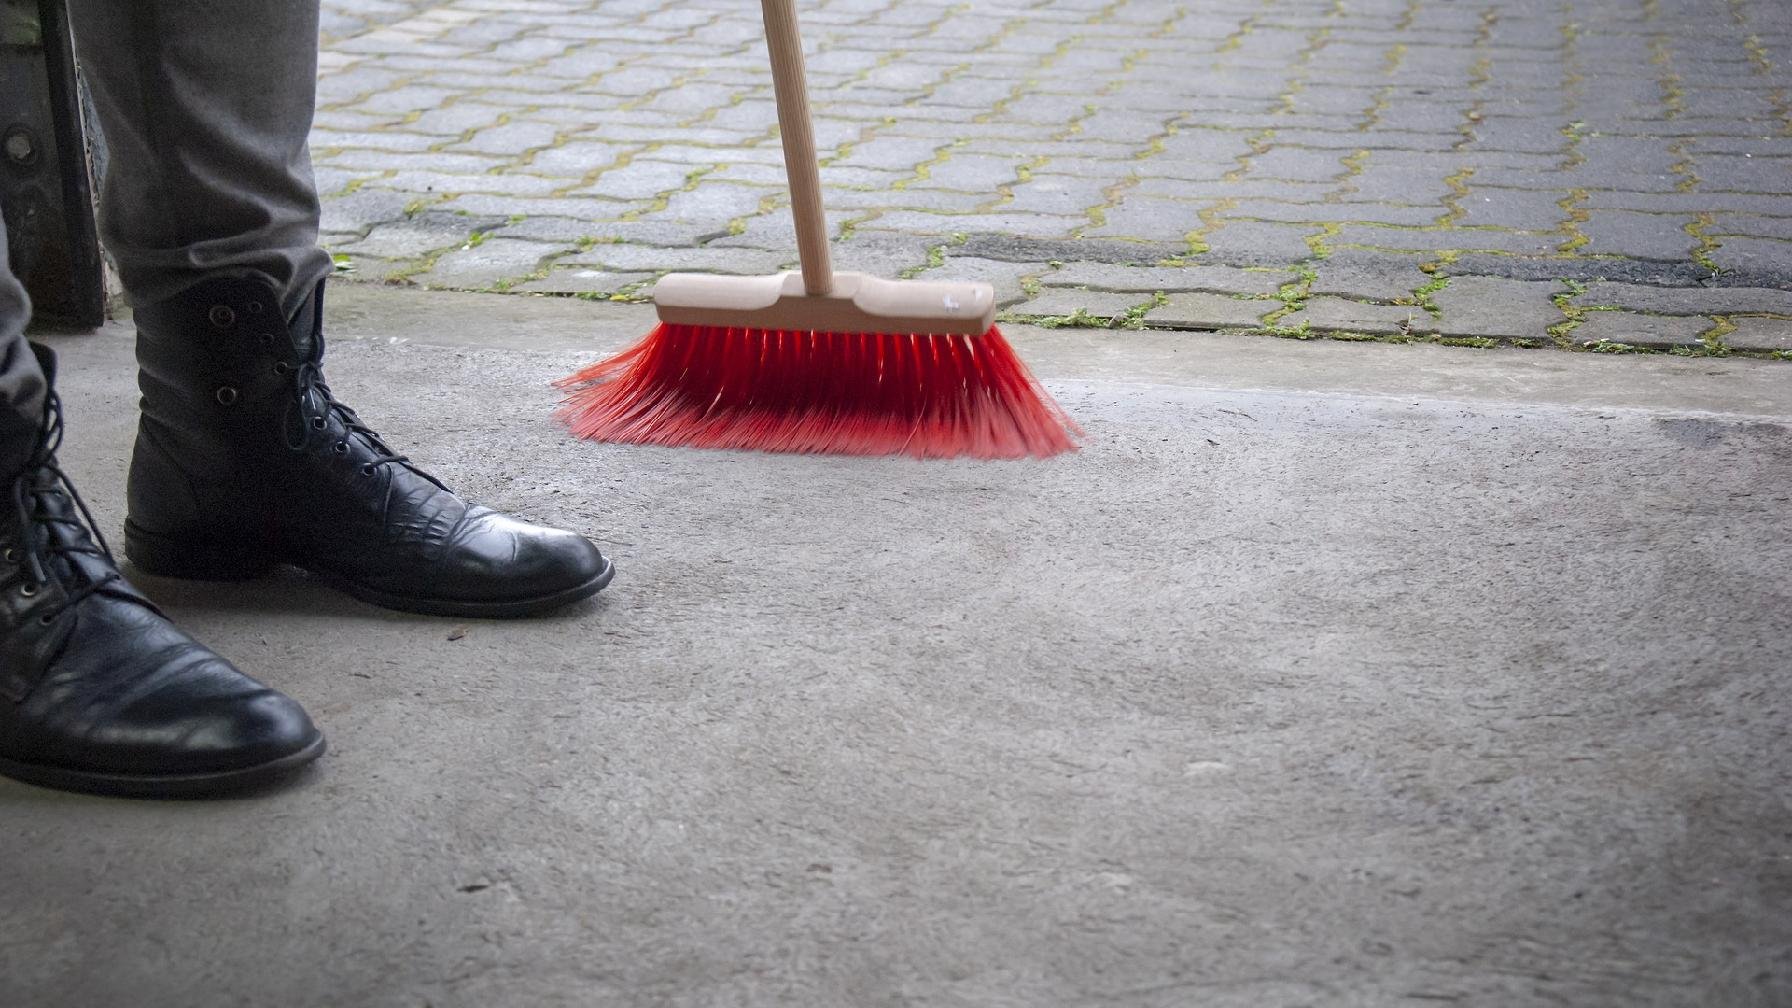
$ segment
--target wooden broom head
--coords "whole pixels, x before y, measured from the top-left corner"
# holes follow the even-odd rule
[[[984,283],[890,280],[854,272],[833,273],[831,290],[823,295],[806,293],[801,273],[787,272],[769,276],[741,277],[701,274],[669,274],[656,283],[652,294],[660,321],[670,325],[845,333],[983,335],[992,327],[995,312],[993,287]]]

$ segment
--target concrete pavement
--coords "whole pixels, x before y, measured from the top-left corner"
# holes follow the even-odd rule
[[[1091,434],[1082,453],[1041,463],[937,463],[654,450],[572,443],[551,423],[549,379],[644,330],[641,307],[341,285],[333,293],[332,385],[400,446],[487,502],[587,531],[616,555],[618,579],[596,602],[530,623],[454,621],[381,613],[296,576],[227,588],[142,579],[178,620],[259,676],[304,700],[331,736],[332,753],[295,787],[258,799],[177,805],[97,800],[0,783],[0,1004],[24,1006],[990,1006],[1781,1005],[1792,999],[1792,779],[1787,713],[1792,395],[1776,362],[1488,351],[1016,327],[1014,341]],[[128,332],[118,327],[58,338],[70,432],[63,459],[109,532],[118,528],[133,409]]]
[[[1217,0],[1192,5],[1150,0],[805,0],[802,8],[837,261],[850,269],[995,283],[1008,317],[1061,325],[1250,331],[1294,338],[1792,357],[1792,27],[1781,0]],[[794,258],[757,6],[709,0],[326,0],[315,153],[329,245],[356,278],[430,287],[634,298],[666,270],[767,273]]]

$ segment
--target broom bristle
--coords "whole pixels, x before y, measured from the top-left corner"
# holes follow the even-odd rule
[[[995,326],[980,336],[841,333],[661,324],[637,345],[555,382],[568,392],[557,414],[576,436],[598,441],[784,452],[996,458],[1043,457],[1074,449],[1081,430],[1042,388]]]

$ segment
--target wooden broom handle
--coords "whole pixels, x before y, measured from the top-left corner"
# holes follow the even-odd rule
[[[805,80],[803,53],[793,0],[762,0],[763,17],[774,81],[777,108],[804,285],[807,295],[826,295],[831,292],[833,282],[819,172]]]

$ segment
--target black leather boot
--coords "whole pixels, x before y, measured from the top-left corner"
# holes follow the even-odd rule
[[[130,475],[125,554],[142,570],[159,575],[218,580],[251,578],[282,562],[316,572],[358,599],[394,609],[441,615],[503,617],[543,612],[592,595],[609,583],[613,568],[590,541],[572,532],[531,525],[462,499],[390,448],[329,390],[322,376],[322,282],[293,319],[283,318],[277,293],[265,280],[223,277],[205,282],[169,301],[136,310],[142,414]]]
[[[54,453],[62,436],[60,404],[50,394],[39,446],[23,470],[4,481],[8,498],[0,506],[0,774],[49,787],[145,797],[199,796],[263,784],[319,757],[326,742],[297,703],[249,678],[173,626],[149,601],[123,579],[81,500],[57,465]],[[49,351],[34,346],[46,376],[53,381],[55,362]]]

